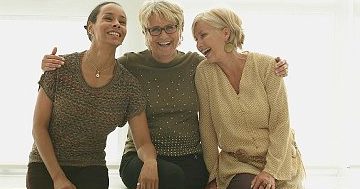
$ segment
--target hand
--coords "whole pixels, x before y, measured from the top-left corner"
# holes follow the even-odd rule
[[[218,189],[217,186],[216,180],[215,179],[213,180],[209,183],[206,185],[205,189]]]
[[[57,47],[54,47],[51,54],[49,55],[45,55],[42,60],[41,69],[44,71],[49,71],[54,70],[60,67],[64,64],[64,58],[61,57],[56,55],[57,49]]]
[[[54,180],[54,189],[76,189],[75,185],[72,184],[66,177],[67,176],[60,176],[60,177]]]
[[[251,188],[254,189],[275,189],[275,178],[271,175],[268,173],[264,171],[262,171],[252,180],[251,184]]]
[[[141,170],[139,178],[136,189],[158,189],[159,180],[158,175],[157,162],[154,158],[153,160],[149,160],[145,161]]]
[[[278,57],[274,60],[278,63],[276,63],[275,72],[276,75],[282,77],[286,77],[288,74],[288,65],[286,60],[284,59],[280,59],[280,57]]]

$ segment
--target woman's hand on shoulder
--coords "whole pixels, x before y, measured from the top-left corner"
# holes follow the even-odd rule
[[[278,76],[282,77],[286,77],[288,74],[288,64],[286,60],[284,59],[280,59],[282,58],[279,57],[275,58],[276,63],[275,68],[275,74]]]
[[[275,189],[275,178],[270,174],[264,171],[263,171],[256,175],[255,177],[252,181],[251,184],[251,188],[254,189]]]
[[[56,69],[61,67],[64,63],[64,58],[61,57],[56,55],[57,51],[57,47],[54,47],[51,54],[49,55],[44,55],[43,59],[42,60],[41,69],[44,71],[49,71],[56,70]]]

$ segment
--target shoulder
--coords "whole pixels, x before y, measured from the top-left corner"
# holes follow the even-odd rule
[[[269,55],[256,52],[247,52],[248,54],[248,58],[255,66],[259,67],[268,68],[274,66],[276,62],[275,61],[275,57],[273,57]]]
[[[67,70],[72,70],[78,68],[78,67],[81,62],[81,61],[83,54],[85,51],[81,52],[75,52],[68,54],[59,55],[59,56],[64,58],[66,63],[63,66],[59,69],[54,70],[60,72],[65,72]]]
[[[205,58],[198,53],[197,52],[193,52],[189,51],[187,53],[181,52],[183,51],[178,51],[178,57],[180,60],[190,62],[196,65],[197,66],[201,61],[205,59]]]
[[[72,52],[74,53],[60,55],[58,55],[62,57],[66,60],[64,61],[79,61],[81,57],[80,56],[85,52]]]
[[[125,82],[133,81],[137,82],[137,80],[135,76],[133,76],[133,74],[122,64],[118,64],[118,69],[120,74],[122,78],[126,80]],[[118,60],[117,62],[119,63]]]
[[[128,52],[124,54],[120,57],[117,59],[118,63],[125,65],[125,67],[127,67],[129,63],[134,64],[145,61],[150,57],[151,57],[151,53],[147,50],[143,50],[145,51],[135,52]]]
[[[207,67],[208,67],[209,62],[207,61],[209,60],[205,59],[201,61],[197,67],[197,69],[203,69]]]
[[[215,64],[211,63],[206,59],[205,59],[201,61],[197,67],[196,71],[199,72],[209,71],[209,70],[213,69],[213,68]]]

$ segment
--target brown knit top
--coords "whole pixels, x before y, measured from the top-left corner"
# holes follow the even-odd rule
[[[67,63],[55,71],[45,72],[41,77],[39,84],[44,90],[53,103],[53,107],[51,117],[49,124],[49,133],[54,147],[55,153],[60,165],[74,166],[105,165],[105,147],[108,134],[117,128],[124,126],[128,119],[145,110],[145,99],[137,79],[120,64],[116,64],[114,71],[114,75],[111,81],[103,87],[97,88],[90,87],[83,78],[81,68],[81,61],[82,53],[75,53],[63,56]],[[41,158],[37,149],[36,144],[34,144],[29,158],[29,162],[42,162]]]

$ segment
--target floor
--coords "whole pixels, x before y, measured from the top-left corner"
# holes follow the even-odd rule
[[[340,169],[334,168],[307,168],[307,177],[305,183],[305,188],[308,189],[359,189],[358,181],[357,181],[360,177],[360,167],[355,168]],[[25,189],[25,169],[21,168],[6,169],[2,168],[0,171],[0,189]],[[114,168],[109,168],[110,185],[109,189],[126,189],[118,175],[118,169]]]

